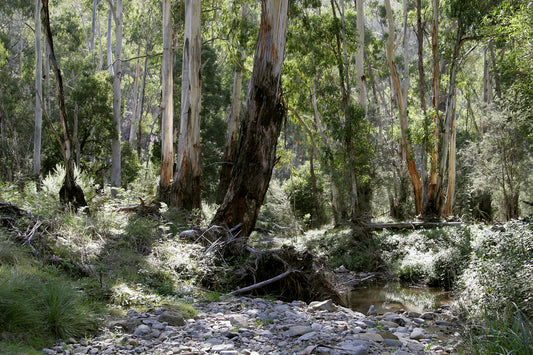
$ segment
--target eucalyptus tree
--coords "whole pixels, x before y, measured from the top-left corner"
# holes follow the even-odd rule
[[[35,121],[34,138],[33,161],[33,174],[39,181],[39,177],[41,170],[41,151],[42,129],[42,109],[43,105],[42,84],[42,68],[41,31],[41,0],[35,0],[35,11],[34,15],[35,19],[35,93]]]
[[[42,0],[43,12],[43,22],[45,33],[50,50],[49,55],[55,77],[56,92],[59,108],[62,138],[56,132],[56,136],[61,146],[62,150],[65,168],[65,176],[63,184],[59,192],[60,200],[64,203],[70,205],[75,209],[82,207],[87,205],[83,191],[79,185],[75,181],[73,156],[72,147],[72,133],[70,130],[65,103],[62,76],[58,63],[55,56],[53,39],[50,24],[50,17],[49,13],[48,0]]]
[[[254,67],[251,82],[246,101],[246,107],[241,124],[238,155],[233,169],[229,186],[223,202],[217,211],[211,224],[240,229],[237,239],[233,241],[226,250],[226,254],[241,255],[246,254],[248,239],[254,227],[270,181],[276,158],[276,146],[282,123],[286,113],[282,97],[281,76],[284,58],[288,21],[288,0],[262,0],[261,22],[254,60]]]

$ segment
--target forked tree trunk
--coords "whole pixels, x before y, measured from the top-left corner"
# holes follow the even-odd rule
[[[407,136],[408,128],[407,109],[404,104],[403,94],[395,62],[394,61],[394,25],[390,3],[390,0],[385,0],[386,9],[389,26],[389,37],[387,51],[387,56],[393,84],[399,111],[401,134],[402,147],[404,151],[406,164],[413,188],[416,213],[418,214],[421,212],[422,184],[414,159],[410,143]]]
[[[227,254],[241,255],[246,253],[247,241],[254,227],[270,181],[276,157],[276,147],[283,120],[287,114],[283,102],[282,97],[281,74],[285,49],[288,15],[288,0],[262,0],[262,9],[260,31],[255,53],[253,74],[248,92],[246,108],[241,125],[238,156],[232,172],[231,181],[223,202],[211,223],[213,225],[224,225],[231,228],[241,225],[238,237],[226,250]]]
[[[74,173],[74,165],[72,153],[72,144],[71,133],[68,126],[68,118],[64,99],[62,77],[61,72],[55,57],[49,15],[48,0],[42,0],[43,10],[43,24],[50,51],[49,54],[50,60],[56,79],[56,92],[58,100],[61,128],[63,136],[63,141],[59,141],[62,148],[66,174],[64,181],[59,193],[60,201],[65,204],[70,205],[75,209],[82,207],[87,205],[83,191],[80,186],[76,184]]]
[[[170,198],[170,205],[191,210],[201,207],[202,172],[201,163],[200,130],[201,95],[201,35],[200,20],[201,4],[200,0],[185,0],[185,27],[183,51],[181,101],[181,108],[180,127],[178,140],[176,169],[174,173],[174,181]]]

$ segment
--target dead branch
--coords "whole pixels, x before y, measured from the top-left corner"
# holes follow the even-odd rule
[[[236,290],[231,292],[230,295],[235,295],[241,293],[247,292],[267,285],[280,280],[288,276],[293,273],[297,272],[301,272],[299,270],[289,269],[283,273],[270,279],[242,288]]]
[[[449,226],[459,226],[463,224],[460,222],[400,222],[396,223],[371,223],[364,225],[364,229],[370,231],[389,229],[399,230],[403,230],[425,228],[433,228]]]

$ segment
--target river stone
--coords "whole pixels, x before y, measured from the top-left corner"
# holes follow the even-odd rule
[[[377,315],[377,312],[374,305],[371,305],[369,308],[368,313],[367,311],[367,315]]]
[[[335,311],[337,307],[334,305],[331,299],[328,299],[328,300],[320,302],[318,301],[314,301],[309,304],[309,309],[313,311],[320,310],[324,310],[330,312]]]
[[[342,349],[344,351],[348,352],[352,355],[368,355],[368,347],[363,344],[355,342],[345,341],[338,344],[337,343],[337,347]]]
[[[436,320],[435,323],[437,326],[446,327],[451,326],[451,323],[447,321],[443,320]]]
[[[244,327],[242,328],[248,327],[248,319],[245,317],[241,315],[235,315],[230,317],[230,324],[235,327]]]
[[[149,334],[151,330],[150,326],[143,324],[139,325],[139,327],[138,325],[133,334],[135,336],[143,336]]]
[[[411,318],[419,318],[421,314],[419,312],[411,311],[409,312],[408,313],[408,317]]]
[[[421,328],[414,328],[410,336],[410,338],[416,340],[425,339],[427,338],[425,330]]]
[[[436,318],[436,314],[431,312],[428,312],[424,313],[419,317],[425,320],[434,320]]]
[[[157,319],[158,319],[158,321],[162,323],[167,322],[169,325],[174,326],[184,326],[186,323],[184,317],[179,313],[172,311],[165,311],[159,315]]]
[[[357,338],[360,340],[366,341],[383,342],[383,338],[380,334],[376,333],[359,333],[358,335],[357,333]]]
[[[380,325],[387,328],[396,328],[400,325],[397,323],[391,321],[383,320],[379,322],[379,326]]]
[[[288,336],[292,337],[296,336],[300,336],[308,333],[313,332],[313,328],[309,326],[304,326],[298,325],[300,326],[293,326],[288,329],[285,333]]]
[[[381,331],[377,333],[382,336],[383,339],[389,339],[398,340],[398,337],[392,333],[388,331]]]
[[[298,340],[304,341],[308,341],[317,336],[317,333],[313,331],[305,334],[299,337]]]

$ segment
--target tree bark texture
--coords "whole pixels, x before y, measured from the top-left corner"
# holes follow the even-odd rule
[[[433,130],[433,144],[430,148],[430,170],[428,190],[426,202],[423,208],[423,215],[427,218],[434,218],[439,217],[442,203],[441,188],[442,179],[439,175],[439,146],[440,131],[439,129],[441,122],[439,111],[440,93],[440,75],[438,45],[438,22],[439,0],[433,0],[432,38],[433,75],[432,80],[432,116]]]
[[[202,170],[201,165],[200,126],[201,100],[201,22],[200,18],[201,6],[200,0],[185,0],[185,27],[183,51],[180,126],[177,151],[177,161],[170,202],[172,206],[190,210],[201,207]]]
[[[71,205],[75,209],[82,207],[87,205],[83,191],[80,186],[76,184],[74,173],[74,164],[72,154],[72,143],[71,134],[68,125],[68,120],[64,97],[62,77],[61,72],[54,53],[53,40],[51,31],[48,4],[48,0],[42,0],[43,10],[43,22],[45,33],[49,47],[49,57],[56,80],[56,92],[58,101],[60,117],[61,128],[63,136],[63,141],[59,142],[62,148],[65,167],[65,178],[59,193],[60,201],[65,204]]]
[[[357,87],[358,87],[359,104],[363,107],[366,115],[367,104],[366,79],[364,72],[364,25],[365,21],[364,10],[364,0],[355,0],[356,4],[357,14],[358,48],[356,56]]]
[[[387,15],[389,26],[389,35],[387,51],[387,56],[393,84],[397,100],[399,110],[401,134],[402,146],[404,150],[406,164],[413,188],[416,213],[418,214],[421,212],[422,184],[414,159],[410,143],[408,139],[408,121],[406,108],[404,104],[403,94],[396,66],[394,62],[394,25],[390,3],[390,0],[385,0]]]
[[[240,134],[238,156],[232,172],[231,181],[225,197],[212,222],[215,225],[225,225],[230,228],[242,223],[239,237],[235,243],[231,245],[230,254],[244,254],[249,236],[253,230],[270,181],[276,157],[276,147],[282,124],[286,113],[282,98],[281,75],[284,56],[288,21],[288,0],[262,0],[261,23],[254,61],[254,67],[251,81],[247,96],[246,107],[240,129]]]
[[[169,202],[169,191],[167,191],[173,179],[173,157],[174,153],[173,142],[173,118],[174,114],[173,91],[173,64],[172,41],[171,0],[163,0],[163,49],[162,72],[162,92],[161,115],[161,148],[162,154],[161,158],[162,162],[160,180],[160,199],[168,204]]]
[[[113,114],[114,132],[112,142],[112,155],[111,178],[111,185],[115,187],[121,187],[121,100],[122,58],[121,60],[122,46],[123,10],[123,0],[116,0],[113,13],[115,20],[115,54],[113,82]]]
[[[33,175],[38,179],[41,171],[41,149],[42,127],[42,116],[43,112],[42,104],[43,100],[42,93],[42,61],[41,38],[41,0],[35,0],[35,14],[34,12],[35,19],[35,88],[36,92],[35,101],[35,116],[34,139],[33,164]]]
[[[242,70],[246,54],[244,48],[245,43],[240,43],[239,54],[235,67],[233,89],[231,105],[227,120],[227,132],[223,160],[223,165],[221,166],[218,190],[217,191],[216,202],[221,205],[231,178],[231,173],[236,157],[238,146],[238,131],[240,122],[242,85],[243,75]],[[247,4],[243,4],[241,8],[241,21],[244,22],[248,16],[249,8]],[[244,25],[241,30],[241,38],[245,38]]]

